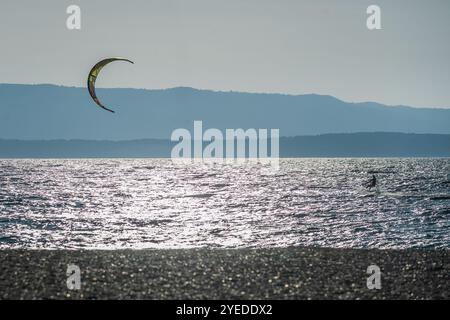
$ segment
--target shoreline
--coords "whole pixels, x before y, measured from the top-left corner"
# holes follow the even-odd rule
[[[0,299],[194,299],[360,299],[450,299],[450,249],[413,249],[395,250],[365,249],[341,249],[306,247],[289,247],[285,248],[253,249],[156,249],[88,250],[0,249]],[[70,263],[79,266],[81,273],[81,290],[71,290],[67,288],[67,267]],[[381,270],[381,289],[367,289],[368,265],[378,265]]]

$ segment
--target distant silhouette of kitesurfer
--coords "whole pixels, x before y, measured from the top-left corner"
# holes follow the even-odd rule
[[[374,175],[372,175],[372,177],[367,186],[370,189],[376,187],[377,181],[376,176]]]

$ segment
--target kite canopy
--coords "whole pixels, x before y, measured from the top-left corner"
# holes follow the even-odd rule
[[[135,63],[130,60],[123,58],[117,57],[113,57],[115,58],[109,58],[102,60],[96,64],[94,66],[90,71],[88,76],[87,83],[88,90],[90,95],[97,105],[106,110],[110,112],[114,113],[114,111],[104,106],[99,100],[96,95],[95,90],[95,83],[98,75],[103,67],[110,63],[114,61],[125,61],[129,62],[133,64],[133,63]]]

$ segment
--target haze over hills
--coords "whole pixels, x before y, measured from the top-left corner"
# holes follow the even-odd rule
[[[65,87],[52,85],[28,85],[0,84],[0,139],[38,140],[61,139],[110,140],[155,139],[168,139],[175,128],[186,128],[193,131],[193,120],[202,120],[204,129],[211,128],[280,128],[280,136],[314,135],[329,133],[373,132],[392,132],[450,134],[450,109],[416,108],[401,106],[392,107],[374,103],[348,103],[330,96],[312,95],[298,95],[264,94],[229,92],[218,92],[181,87],[162,90],[124,89],[98,89],[97,95],[105,104],[117,112],[113,115],[98,108],[90,98],[86,88]]]

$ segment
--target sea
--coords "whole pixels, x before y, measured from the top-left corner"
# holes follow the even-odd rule
[[[344,248],[450,248],[450,158],[297,158],[281,160],[277,171],[263,163],[175,163],[168,159],[0,159],[0,248],[51,249],[188,248],[262,248],[296,246]],[[370,189],[366,187],[373,174],[378,179],[377,187]]]

